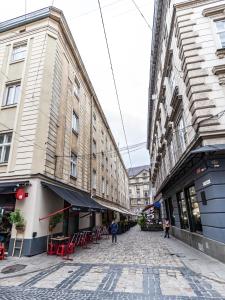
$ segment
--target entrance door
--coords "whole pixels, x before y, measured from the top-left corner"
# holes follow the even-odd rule
[[[191,231],[196,232],[202,232],[202,226],[200,214],[199,204],[197,198],[195,187],[196,186],[192,185],[185,190],[186,197],[188,202],[190,218]]]

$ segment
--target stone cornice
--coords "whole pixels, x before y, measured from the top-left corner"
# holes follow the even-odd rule
[[[221,65],[220,65],[213,67],[212,71],[213,73],[213,74],[217,75],[221,74],[225,74],[225,64]]]
[[[192,7],[196,7],[201,6],[206,4],[215,3],[215,0],[188,0],[180,3],[178,3],[173,6],[177,9],[182,9]]]
[[[224,14],[225,12],[225,4],[221,5],[215,6],[208,8],[204,9],[202,13],[204,17],[209,17],[214,16],[220,14]]]

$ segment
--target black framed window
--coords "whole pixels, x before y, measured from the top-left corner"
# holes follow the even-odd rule
[[[177,200],[179,213],[181,228],[184,229],[189,229],[189,223],[187,207],[184,192],[182,191],[177,193]]]
[[[192,185],[185,190],[187,199],[188,201],[190,211],[191,225],[191,230],[195,232],[202,232],[202,226],[200,213],[199,204],[197,198],[196,190],[194,185]]]

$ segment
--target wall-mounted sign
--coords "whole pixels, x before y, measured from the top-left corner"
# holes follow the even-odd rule
[[[24,199],[26,196],[25,190],[22,188],[18,188],[16,192],[16,199],[21,201],[24,200]]]
[[[209,179],[207,180],[202,183],[203,187],[208,185],[211,184],[211,179]]]

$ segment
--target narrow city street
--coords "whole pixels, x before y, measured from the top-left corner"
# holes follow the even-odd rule
[[[141,232],[138,225],[126,233],[117,237],[119,243],[112,245],[110,239],[101,240],[99,244],[92,244],[86,249],[78,249],[70,261],[44,254],[28,258],[10,258],[0,263],[0,271],[3,267],[18,264],[26,265],[24,270],[11,274],[0,274],[0,300],[37,300],[46,299],[50,300],[79,299],[100,299],[104,300],[111,299],[144,299],[225,299],[225,265],[188,246],[173,238],[163,239],[163,232]]]

